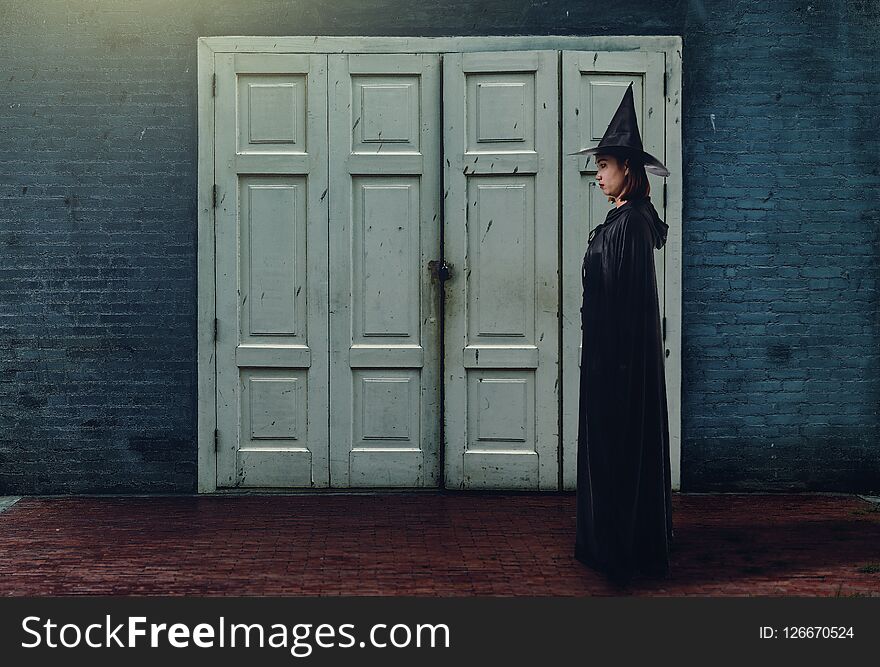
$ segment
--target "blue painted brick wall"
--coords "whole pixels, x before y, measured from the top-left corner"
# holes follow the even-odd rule
[[[876,286],[880,271],[880,187],[876,111],[880,106],[880,79],[876,65],[880,16],[877,0],[781,2],[683,0],[618,3],[542,1],[321,0],[190,3],[161,0],[146,5],[119,0],[4,0],[0,13],[0,381],[0,494],[95,492],[190,492],[196,489],[196,183],[197,165],[196,38],[211,35],[284,35],[675,34],[683,36],[684,291],[682,488],[686,490],[809,490],[880,491],[880,305]]]
[[[876,286],[880,269],[880,148],[876,122],[880,99],[880,76],[874,60],[880,40],[880,2],[737,2],[699,12],[700,3],[690,3],[692,28],[685,31],[684,88],[685,169],[682,489],[689,490],[810,490],[877,491],[880,487],[880,305]]]

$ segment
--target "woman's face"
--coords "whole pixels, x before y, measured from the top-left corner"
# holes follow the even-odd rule
[[[623,190],[625,171],[626,168],[623,162],[614,156],[597,154],[595,157],[597,168],[596,178],[603,193],[607,196],[617,198]]]

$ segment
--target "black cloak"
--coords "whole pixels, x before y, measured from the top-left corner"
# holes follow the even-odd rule
[[[580,381],[577,472],[577,523],[575,558],[623,584],[637,572],[655,575],[667,575],[672,531],[670,458],[663,344],[653,252],[665,244],[668,227],[659,217],[649,197],[627,202],[609,212],[605,221],[591,233],[583,263],[582,349]]]

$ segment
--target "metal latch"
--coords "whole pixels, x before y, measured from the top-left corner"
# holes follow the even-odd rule
[[[450,279],[452,275],[451,271],[453,266],[449,264],[445,260],[431,260],[428,265],[430,271],[433,277],[442,283]]]

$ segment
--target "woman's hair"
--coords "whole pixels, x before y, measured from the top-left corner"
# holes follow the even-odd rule
[[[622,190],[619,196],[620,200],[631,200],[645,198],[650,194],[650,184],[642,161],[631,155],[623,152],[608,151],[607,154],[617,159],[622,168],[628,169],[628,173],[624,176]],[[610,202],[616,201],[614,197],[608,196]],[[624,164],[628,161],[628,165]]]

